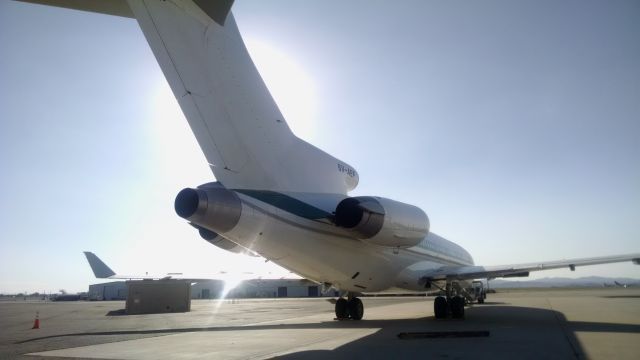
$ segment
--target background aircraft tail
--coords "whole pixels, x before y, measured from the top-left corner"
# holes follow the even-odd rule
[[[117,274],[110,268],[100,259],[92,252],[84,252],[87,259],[96,278],[109,278]]]

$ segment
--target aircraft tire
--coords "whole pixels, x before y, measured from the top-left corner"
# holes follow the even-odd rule
[[[352,297],[348,302],[347,307],[349,315],[350,318],[354,320],[361,320],[363,316],[364,312],[364,307],[362,302],[359,298],[355,297]]]
[[[434,303],[434,310],[435,318],[438,319],[443,319],[447,317],[447,300],[444,296],[439,296],[435,298]]]
[[[335,312],[336,318],[340,320],[342,319],[346,319],[350,316],[349,315],[347,307],[347,300],[343,298],[338,298],[335,304]]]
[[[451,299],[451,306],[452,318],[456,319],[460,319],[464,318],[464,311],[465,299],[460,296],[456,296]]]

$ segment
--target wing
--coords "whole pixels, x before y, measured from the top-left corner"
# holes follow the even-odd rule
[[[177,0],[164,1],[150,0],[81,1],[65,0],[28,0],[34,2],[83,10],[135,17],[147,40],[216,178],[227,188],[268,190],[272,191],[345,194],[359,183],[357,172],[350,166],[300,139],[293,134],[250,58],[230,10],[233,1]]]
[[[428,280],[439,280],[450,279],[461,280],[491,278],[528,276],[530,272],[563,268],[569,268],[573,271],[577,266],[582,266],[613,263],[631,261],[635,264],[640,264],[640,254],[631,254],[629,255],[623,255],[599,257],[576,259],[552,261],[545,262],[486,267],[482,266],[447,266],[427,271],[423,275],[423,279]]]

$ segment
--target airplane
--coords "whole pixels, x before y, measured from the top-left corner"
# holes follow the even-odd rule
[[[615,281],[614,282],[613,284],[607,283],[603,283],[603,287],[610,288],[614,287],[618,287],[627,288],[628,286],[627,284],[623,284],[619,282]]]
[[[96,278],[101,279],[115,279],[116,273],[97,256],[91,252],[85,251],[84,253],[87,260]],[[130,277],[125,277],[128,279]]]
[[[614,284],[619,287],[627,288],[627,284],[623,284],[616,281],[614,281]]]
[[[215,280],[229,283],[234,286],[240,282],[246,280],[262,280],[262,277],[252,272],[246,272],[238,273],[223,271],[213,274],[209,277],[198,277],[186,276],[182,273],[167,273],[163,275],[151,274],[118,274],[108,266],[105,262],[92,252],[85,251],[84,254],[94,275],[98,279],[123,280],[179,280],[196,283]]]
[[[334,310],[337,319],[361,320],[365,311],[360,294],[397,288],[415,291],[441,290],[445,293],[434,300],[434,318],[464,318],[465,303],[473,300],[473,280],[527,275],[534,271],[631,261],[640,265],[640,253],[498,266],[479,266],[464,248],[430,231],[430,220],[423,210],[415,206],[379,196],[348,196],[358,185],[359,175],[355,168],[295,136],[291,130],[260,76],[244,44],[231,11],[233,1],[178,0],[162,1],[138,0],[23,0],[30,2],[133,18],[137,21],[173,92],[217,181],[184,189],[177,194],[174,205],[176,213],[207,236],[212,243],[247,249],[303,277],[340,291]]]

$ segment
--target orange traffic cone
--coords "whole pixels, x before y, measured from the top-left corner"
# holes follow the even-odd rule
[[[32,329],[39,329],[40,327],[39,314],[40,313],[36,312],[36,317],[34,321],[34,325],[33,325]]]

